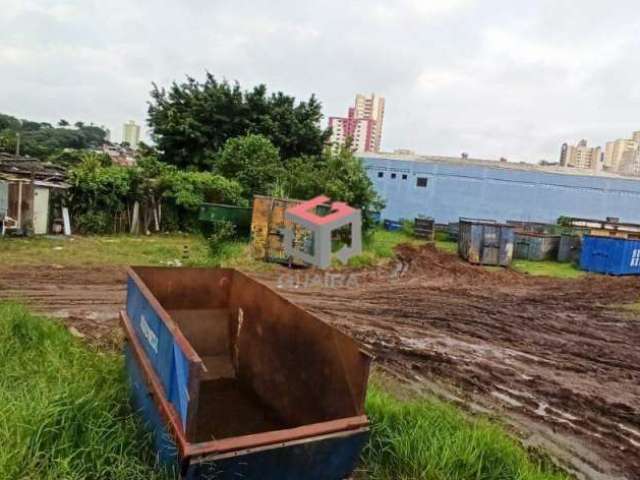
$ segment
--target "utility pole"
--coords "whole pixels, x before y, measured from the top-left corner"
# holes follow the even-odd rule
[[[21,136],[22,120],[19,120],[19,125],[20,125],[19,129],[16,133],[16,156],[20,156],[20,146]]]

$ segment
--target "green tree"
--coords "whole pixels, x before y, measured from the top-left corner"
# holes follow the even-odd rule
[[[256,194],[267,194],[284,175],[285,171],[280,158],[278,150],[266,137],[261,135],[250,134],[242,137],[233,138],[227,141],[215,164],[215,171],[227,178],[236,180],[242,187],[244,196],[249,197]]]
[[[325,160],[326,164],[323,169],[324,176],[323,181],[324,193],[333,200],[343,201],[362,210],[363,218],[363,223],[366,229],[373,225],[372,214],[383,209],[385,204],[376,192],[372,182],[367,175],[361,160],[355,157],[348,148],[343,148],[337,153],[333,153],[328,150],[325,154]]]
[[[27,120],[21,121],[14,117],[0,114],[0,150],[12,153],[15,152],[15,136],[19,131],[21,138],[21,154],[44,158],[54,155],[65,149],[96,149],[106,141],[106,132],[105,128],[92,125],[86,126],[81,122],[77,122],[76,128],[69,128],[55,127],[45,122],[38,122]],[[60,125],[68,122],[61,120]]]
[[[183,84],[174,83],[167,89],[154,85],[152,90],[148,121],[153,130],[153,136],[164,161],[184,168],[193,167],[203,170],[209,169],[218,153],[229,139],[251,133],[264,135],[278,148],[284,160],[303,155],[320,155],[331,131],[320,129],[322,115],[320,102],[313,96],[307,102],[297,102],[295,98],[279,92],[269,95],[265,86],[261,84],[250,91],[243,91],[238,83],[220,82],[208,73],[204,82],[199,82],[189,76]]]
[[[323,194],[334,200],[343,201],[354,207],[362,209],[363,221],[366,230],[373,225],[371,214],[384,208],[384,202],[377,194],[370,179],[367,175],[361,160],[353,156],[349,148],[343,148],[338,152],[333,152],[328,149],[319,157],[305,157],[291,160],[287,166],[287,171],[284,181],[284,190],[289,197],[304,200]]]

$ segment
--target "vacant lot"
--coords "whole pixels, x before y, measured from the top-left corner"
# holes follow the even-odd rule
[[[585,276],[575,279],[535,277],[513,271],[489,270],[468,265],[452,255],[422,246],[400,248],[398,261],[385,266],[339,271],[350,278],[343,288],[326,288],[313,281],[315,272],[296,271],[293,284],[287,280],[293,272],[281,269],[253,274],[333,324],[349,332],[377,355],[377,362],[395,374],[410,381],[420,390],[427,390],[478,410],[502,416],[531,445],[544,445],[559,461],[590,479],[621,478],[640,479],[640,308],[640,279]],[[115,328],[117,311],[123,305],[125,271],[123,266],[81,266],[72,261],[70,266],[36,258],[19,266],[10,265],[5,255],[0,270],[0,297],[21,297],[31,302],[35,307],[61,317],[84,334],[101,342]],[[180,247],[171,251],[141,263],[163,264],[180,254]]]
[[[427,247],[415,248],[400,248],[401,267],[364,273],[350,288],[328,289],[302,283],[295,288],[280,279],[270,281],[294,301],[346,330],[376,353],[378,362],[397,374],[459,401],[496,412],[496,405],[507,414],[514,426],[523,431],[531,444],[544,444],[567,464],[591,478],[606,478],[625,474],[630,478],[640,478],[640,319],[635,304],[640,299],[640,278],[615,278],[591,276],[570,280],[526,276],[512,271],[490,271],[468,265],[457,258]]]

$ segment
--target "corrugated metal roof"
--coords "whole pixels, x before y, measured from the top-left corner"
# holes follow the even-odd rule
[[[65,168],[61,166],[50,163],[43,162],[38,159],[30,157],[23,157],[0,152],[0,179],[16,181],[23,180],[39,181],[48,186],[67,187],[65,181],[67,177]]]

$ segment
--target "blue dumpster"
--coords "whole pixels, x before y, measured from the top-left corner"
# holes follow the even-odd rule
[[[583,240],[580,261],[581,268],[586,271],[614,275],[640,275],[640,240],[611,237],[606,237],[591,235],[584,235]]]
[[[121,313],[121,322],[126,335],[125,358],[134,405],[153,434],[158,457],[163,464],[174,467],[184,479],[341,480],[349,476],[356,466],[369,431],[364,405],[371,357],[350,338],[246,275],[230,269],[209,269],[136,267],[128,270],[127,309]]]

